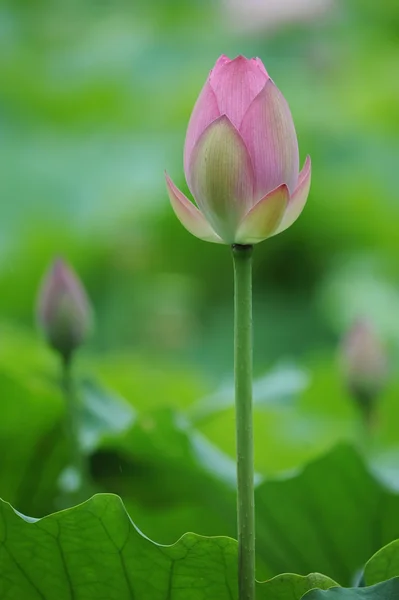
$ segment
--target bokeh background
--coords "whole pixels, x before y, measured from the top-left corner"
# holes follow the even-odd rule
[[[164,168],[187,191],[181,164],[186,126],[194,103],[210,68],[220,54],[259,56],[289,102],[297,129],[302,162],[309,153],[313,163],[312,190],[304,213],[292,229],[256,247],[254,270],[254,363],[256,378],[256,468],[259,476],[273,476],[297,468],[342,440],[358,443],[362,431],[359,416],[341,380],[337,357],[340,339],[357,317],[369,318],[388,347],[392,375],[381,401],[369,451],[381,475],[396,485],[399,441],[399,378],[395,368],[399,357],[399,201],[397,181],[399,158],[399,8],[397,0],[193,0],[111,1],[3,0],[0,9],[0,306],[1,322],[0,337],[0,495],[24,512],[38,517],[62,505],[62,474],[68,461],[62,439],[63,402],[58,385],[58,360],[46,347],[36,327],[34,309],[39,281],[53,258],[61,255],[73,265],[88,289],[96,315],[95,333],[75,364],[84,406],[82,442],[90,460],[96,490],[121,493],[138,527],[159,541],[169,543],[186,530],[234,535],[234,520],[224,525],[212,511],[215,503],[212,485],[234,485],[234,417],[232,407],[232,270],[230,250],[192,238],[175,218],[168,201],[163,178]]]

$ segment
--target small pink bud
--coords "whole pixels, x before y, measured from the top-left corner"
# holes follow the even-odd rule
[[[227,244],[255,244],[286,229],[298,218],[306,202],[310,187],[311,170],[309,156],[306,160],[303,170],[299,173],[299,156],[296,132],[288,104],[269,76],[260,59],[239,56],[233,60],[221,55],[209,76],[192,112],[187,132],[184,153],[184,168],[187,182],[198,208],[166,177],[169,196],[176,215],[188,231],[203,240]]]
[[[384,348],[372,325],[367,320],[359,320],[351,328],[344,339],[341,350],[341,359],[342,371],[346,386],[357,402],[361,404],[363,409],[369,410],[385,386],[388,376],[388,359]]]
[[[84,343],[88,336],[92,325],[91,307],[85,291],[80,281],[72,269],[62,259],[56,259],[44,277],[39,293],[37,309],[39,325],[50,345],[68,359],[75,349]]]

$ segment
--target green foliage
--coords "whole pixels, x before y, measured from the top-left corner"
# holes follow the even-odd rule
[[[76,369],[81,405],[80,442],[90,464],[93,491],[119,493],[136,524],[151,538],[170,544],[186,532],[235,537],[235,448],[231,385],[232,363],[232,279],[229,253],[191,238],[178,223],[168,205],[162,174],[165,167],[184,188],[181,160],[185,127],[196,96],[218,53],[260,55],[290,104],[298,133],[302,158],[310,152],[314,165],[312,191],[305,212],[294,228],[256,248],[254,273],[255,443],[256,447],[258,576],[274,578],[258,587],[259,597],[295,600],[313,586],[328,587],[331,577],[342,585],[351,585],[363,566],[366,588],[309,592],[309,598],[373,598],[397,595],[397,578],[398,496],[398,375],[394,372],[380,403],[374,429],[365,433],[350,398],[343,389],[335,359],[338,338],[356,316],[369,316],[390,346],[393,366],[398,356],[398,206],[394,198],[398,158],[398,105],[397,0],[340,0],[322,19],[247,32],[214,2],[56,2],[48,0],[4,1],[0,9],[1,146],[0,217],[0,495],[24,513],[40,517],[73,503],[64,486],[69,462],[64,436],[64,406],[59,387],[59,366],[33,333],[33,307],[41,274],[54,255],[63,254],[73,264],[88,289],[96,314],[97,331],[90,347],[79,356]],[[45,528],[55,531],[59,522],[89,517],[98,533],[99,521],[82,506],[29,524],[3,505],[12,526],[0,551],[0,598],[7,600],[29,600],[29,582],[18,575],[19,592],[2,593],[18,570],[6,548],[28,557],[16,534],[29,531],[28,544],[35,544],[36,531],[54,546],[43,546],[63,578],[60,550]],[[210,567],[214,586],[229,572],[228,585],[217,597],[235,598],[235,542],[203,539],[190,534],[183,539],[198,541],[193,548],[219,553]],[[117,498],[111,498],[120,527],[128,529],[138,546],[150,548],[162,575],[183,544],[164,549],[138,535]],[[54,585],[41,575],[49,558],[33,550],[24,568],[38,585]],[[102,553],[95,556],[98,577],[121,573],[120,559],[113,549],[114,574],[104,566]],[[74,549],[65,540],[67,560],[74,561]],[[104,502],[104,496],[96,496],[89,506]],[[177,588],[169,598],[183,598]],[[98,592],[109,598],[105,584]],[[118,600],[128,593],[122,586]],[[117,525],[111,536],[121,536]],[[127,585],[123,575],[116,585]]]
[[[80,505],[38,520],[27,517],[13,510],[9,504],[2,502],[0,506],[0,597],[9,600],[38,600],[49,597],[56,597],[60,600],[72,598],[79,600],[130,600],[138,597],[142,600],[210,600],[214,598],[230,600],[237,598],[237,548],[234,539],[223,537],[206,538],[188,532],[171,546],[162,546],[153,542],[139,531],[128,516],[121,500],[117,496],[100,494]],[[337,583],[325,576],[315,573],[304,577],[285,573],[257,586],[258,600],[300,600],[303,596],[312,599],[325,598],[374,599],[399,597],[399,578],[366,588],[347,589],[336,587]],[[332,588],[328,594],[319,592]]]
[[[324,573],[343,585],[349,585],[358,570],[372,553],[390,540],[399,537],[399,496],[382,486],[369,472],[356,452],[347,447],[338,447],[330,453],[305,467],[302,473],[286,480],[268,481],[259,486],[256,493],[258,555],[273,567],[273,574],[287,570],[304,574],[313,571]]]
[[[338,20],[331,11],[322,21],[284,24],[272,31],[236,35],[227,9],[223,20],[215,2],[155,2],[116,3],[73,2],[61,7],[48,0],[2,3],[2,58],[0,65],[3,124],[0,239],[3,260],[0,269],[0,313],[31,322],[32,302],[40,275],[54,254],[65,253],[86,282],[98,313],[96,348],[127,347],[158,349],[164,359],[198,359],[206,370],[221,376],[230,368],[230,259],[223,250],[195,241],[182,229],[169,208],[162,173],[166,167],[180,184],[183,180],[181,161],[184,132],[195,98],[215,58],[220,53],[259,55],[289,100],[298,132],[302,157],[309,152],[315,160],[311,197],[302,218],[292,229],[256,249],[256,359],[259,369],[282,355],[303,354],[332,344],[343,323],[331,324],[331,315],[318,310],[318,296],[328,279],[352,258],[362,257],[371,251],[381,262],[385,283],[397,285],[397,271],[390,266],[399,250],[396,228],[397,205],[391,200],[398,154],[395,132],[398,86],[391,74],[397,71],[398,63],[394,28],[397,21],[395,0],[337,2]],[[373,285],[354,310],[376,311]]]
[[[393,600],[398,600],[399,596],[399,577],[366,588],[354,588],[348,589],[336,587],[325,591],[317,590],[311,590],[303,596],[304,600],[378,600],[384,600],[388,599]]]
[[[44,598],[87,600],[130,600],[137,597],[143,600],[202,600],[214,598],[229,600],[235,598],[236,542],[227,538],[202,538],[193,534],[187,534],[172,546],[158,546],[142,535],[130,520],[119,497],[110,495],[98,495],[80,506],[55,514],[40,520],[33,520],[17,514],[5,503],[1,504],[0,597],[9,600],[40,600]]]
[[[377,551],[375,555],[370,558],[365,567],[364,572],[364,578],[368,586],[395,576],[399,573],[399,540],[395,540],[378,551]]]
[[[306,592],[315,588],[326,590],[333,586],[339,585],[335,581],[318,573],[313,573],[306,576],[302,576],[290,573],[286,573],[277,576],[264,583],[262,591],[264,600],[298,600],[303,597]]]
[[[341,446],[307,466],[293,477],[265,481],[257,486],[255,499],[257,538],[258,576],[263,579],[288,570],[304,575],[315,570],[325,574],[345,585],[350,584],[355,574],[372,554],[383,545],[399,536],[399,496],[383,486],[368,470],[357,453],[349,447]],[[140,468],[147,473],[142,488],[130,487],[126,480],[134,479],[134,471],[128,468],[129,461],[124,463],[122,475],[103,482],[107,489],[112,489],[110,482],[119,481],[119,487],[113,489],[123,496],[132,515],[146,533],[155,538],[163,533],[162,541],[170,542],[191,527],[198,533],[235,535],[235,497],[232,485],[235,466],[186,424],[176,419],[176,414],[166,412],[143,416],[123,440],[116,440],[110,447],[135,462],[145,461]],[[174,517],[174,528],[164,522],[157,509],[158,502],[177,507],[184,507],[178,518]],[[159,496],[159,489],[163,489],[164,501]],[[112,461],[111,470],[115,470],[117,462]],[[142,496],[141,508],[135,503]],[[150,498],[158,493],[157,503]]]
[[[200,402],[187,411],[179,402],[196,387],[196,378],[174,379],[173,371],[150,378],[144,375],[138,357],[131,359],[133,378],[127,376],[127,358],[119,363],[111,359],[104,370],[87,357],[81,356],[85,369],[101,376],[107,388],[86,377],[80,379],[81,415],[81,445],[90,460],[94,491],[109,491],[120,495],[133,519],[145,534],[163,543],[172,543],[188,530],[204,535],[236,535],[235,491],[235,461],[197,429],[197,419],[209,402]],[[298,445],[292,444],[291,459],[300,469],[294,474],[264,479],[258,472],[256,498],[258,578],[265,579],[290,570],[304,576],[317,570],[344,585],[350,585],[356,573],[373,553],[399,536],[399,496],[374,477],[357,451],[343,445],[301,468],[302,456],[294,456]],[[63,492],[62,484],[68,461],[63,430],[63,405],[56,378],[47,376],[55,371],[55,361],[45,352],[37,352],[35,341],[17,331],[2,329],[3,340],[7,340],[7,351],[0,355],[0,383],[11,399],[3,413],[1,446],[4,457],[1,466],[1,494],[23,513],[42,516],[71,503]],[[295,395],[286,402],[283,395],[295,389],[289,383],[294,370],[280,369],[261,380],[258,387],[259,399],[267,399],[270,388],[283,405],[261,404],[256,415],[259,424],[277,414],[281,424],[267,444],[258,431],[258,447],[265,449],[272,443],[283,455],[288,451],[283,437],[290,427]],[[169,398],[179,397],[174,408],[163,407],[161,395],[158,406],[146,407],[142,395],[145,390],[154,398],[162,388]],[[311,411],[324,377],[322,372],[312,384],[313,401],[309,390],[304,391],[306,408]],[[329,402],[310,430],[314,434],[324,421],[334,427]],[[208,415],[208,425],[215,418],[218,423],[229,414],[224,407],[221,413]],[[339,392],[332,387],[332,397]],[[158,372],[154,363],[151,372]]]
[[[237,597],[236,567],[237,553],[236,542],[228,537],[208,538],[188,533],[172,546],[163,546],[156,544],[141,534],[131,521],[118,497],[104,494],[95,496],[80,506],[38,520],[29,518],[17,513],[6,503],[1,503],[0,540],[1,597],[10,600],[20,599],[33,600],[54,596],[61,600],[72,597],[81,600],[128,600],[138,597],[142,600],[203,600],[215,598],[230,600]],[[257,597],[267,600],[271,598],[286,600],[300,599],[304,592],[315,587],[326,589],[336,583],[318,574],[302,577],[288,574],[258,585]]]

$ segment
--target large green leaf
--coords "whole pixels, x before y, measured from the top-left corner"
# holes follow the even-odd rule
[[[309,376],[304,370],[300,369],[294,365],[286,364],[279,364],[262,376],[254,380],[253,385],[253,398],[254,406],[263,409],[273,407],[281,410],[293,405],[294,401],[298,396],[309,384]],[[198,423],[205,421],[226,410],[234,406],[234,380],[224,382],[214,393],[201,399],[189,407],[188,413],[191,421]]]
[[[60,471],[60,464],[64,465],[66,457],[58,443],[63,434],[61,419],[63,409],[60,394],[49,386],[35,372],[23,379],[0,367],[0,396],[2,400],[0,426],[0,449],[2,458],[0,462],[0,495],[21,508],[28,506],[35,512],[39,506],[51,511],[53,505],[52,500],[57,492],[56,481]]]
[[[0,506],[0,596],[2,600],[41,600],[46,599],[71,600],[235,600],[237,596],[237,543],[228,537],[206,538],[188,532],[172,546],[162,546],[151,541],[137,529],[127,514],[121,501],[116,495],[96,495],[83,504],[38,520],[29,518],[15,512],[8,503],[2,502]],[[317,573],[304,578],[289,574],[258,585],[257,596],[259,600],[299,600],[304,592],[318,585],[324,589],[336,583]]]
[[[183,599],[200,600],[211,599],[230,600],[235,597],[235,583],[236,543],[228,538],[204,538],[189,533],[172,546],[166,547],[155,544],[139,532],[133,524],[118,497],[110,495],[98,495],[81,505],[38,520],[33,520],[19,515],[6,503],[1,504],[0,539],[0,597],[4,600],[41,600],[45,599],[70,600],[173,600]]]
[[[343,444],[309,464],[302,470],[288,477],[266,480],[257,487],[255,500],[256,512],[258,572],[259,578],[265,579],[287,571],[304,575],[316,571],[327,575],[343,585],[352,585],[355,574],[378,549],[399,536],[399,496],[381,483],[368,469],[357,451]],[[226,476],[232,465],[225,462],[225,457],[190,428],[189,424],[170,411],[139,418],[132,429],[124,438],[110,442],[110,447],[134,464],[139,464],[146,477],[140,480],[126,465],[123,469],[126,477],[114,477],[118,461],[111,464],[111,479],[103,482],[107,490],[121,493],[139,526],[151,536],[170,543],[190,527],[190,518],[196,517],[193,526],[198,533],[236,536],[234,480]],[[157,489],[162,491],[169,507],[176,507],[175,522],[164,522],[154,499]],[[224,466],[225,472],[224,483],[220,477]],[[184,512],[189,505],[194,512]],[[179,518],[179,508],[184,510]]]
[[[92,472],[100,489],[118,494],[123,498],[128,510],[138,525],[147,535],[164,543],[171,543],[187,531],[193,530],[203,535],[227,535],[234,538],[236,531],[235,464],[201,435],[191,429],[187,419],[171,410],[161,410],[153,412],[138,414],[133,427],[123,437],[109,438],[92,458]]]
[[[267,600],[300,600],[305,593],[310,590],[316,588],[324,590],[339,585],[331,579],[318,573],[312,573],[306,576],[302,576],[290,573],[286,573],[277,576],[264,583],[262,587],[262,599]]]
[[[235,463],[201,434],[179,413],[172,410],[152,410],[146,413],[123,409],[113,397],[105,398],[103,390],[86,386],[87,408],[91,409],[84,421],[86,447],[95,452],[92,465],[98,491],[119,492],[139,527],[148,535],[164,543],[171,543],[189,529],[204,535],[236,535],[235,480]],[[288,571],[304,574],[315,571],[325,573],[344,585],[351,585],[354,575],[375,551],[399,536],[398,517],[398,496],[377,481],[354,450],[343,446],[310,464],[292,476],[265,481],[259,485],[256,494],[258,575],[261,580]],[[0,467],[0,494],[23,512],[40,516],[58,507],[56,481],[66,461],[61,429],[62,403],[56,385],[44,379],[42,373],[50,370],[49,356],[35,358],[33,342],[15,335],[7,338],[7,347],[12,356],[0,348],[1,363],[0,386],[10,401],[5,404],[0,428],[3,457]],[[131,428],[123,431],[124,423],[132,423]],[[23,373],[30,369],[34,372],[30,377]]]
[[[374,554],[366,564],[364,572],[364,578],[367,585],[371,585],[391,578],[399,576],[399,540],[394,540],[394,541],[382,548]]]
[[[342,445],[307,466],[297,475],[290,478],[263,482],[256,491],[257,531],[258,555],[265,564],[268,574],[290,571],[303,574],[315,571],[324,573],[344,585],[352,585],[355,573],[362,568],[369,557],[381,547],[399,536],[399,496],[379,482],[369,471],[356,451],[350,447]]]
[[[395,578],[369,587],[361,588],[346,588],[334,587],[325,591],[315,589],[310,591],[303,596],[303,600],[399,600],[399,578]]]

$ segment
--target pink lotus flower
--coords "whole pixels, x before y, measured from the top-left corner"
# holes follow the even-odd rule
[[[166,174],[167,187],[172,206],[181,223],[195,236],[206,241],[228,244],[255,244],[286,229],[298,218],[304,207],[310,190],[311,165],[309,156],[299,173],[299,157],[297,139],[292,117],[286,100],[270,78],[259,58],[247,59],[241,55],[232,60],[222,55],[215,64],[196,103],[188,125],[184,153],[184,167],[187,183],[196,201],[198,209],[177,187]]]

